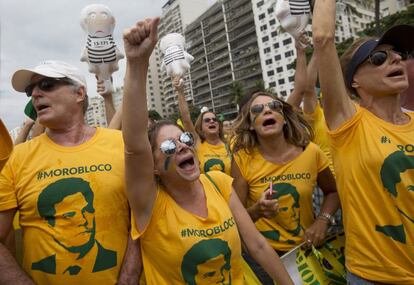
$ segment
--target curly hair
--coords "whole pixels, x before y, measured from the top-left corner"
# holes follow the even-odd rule
[[[232,149],[233,153],[243,148],[247,153],[251,153],[255,147],[259,144],[256,132],[254,130],[250,130],[251,123],[250,116],[250,108],[253,100],[259,96],[267,96],[282,103],[283,111],[283,115],[286,122],[283,129],[284,138],[290,143],[299,147],[306,147],[313,138],[313,130],[299,112],[294,109],[291,105],[281,100],[275,96],[266,92],[260,91],[255,91],[249,95],[249,100],[243,106],[233,125],[234,130],[229,142],[232,142],[233,147]]]

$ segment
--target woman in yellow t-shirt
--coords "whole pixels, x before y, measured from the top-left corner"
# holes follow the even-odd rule
[[[409,86],[405,60],[414,49],[414,25],[398,25],[389,29],[379,38],[360,38],[350,46],[339,61],[334,41],[336,21],[335,1],[317,1],[314,8],[313,27],[313,39],[323,96],[324,114],[331,138],[331,150],[342,207],[344,226],[346,236],[345,249],[348,284],[414,284],[414,147],[414,112],[402,112],[400,94]],[[360,98],[359,106],[351,101],[349,94]]]
[[[178,77],[173,78],[173,85],[177,92],[180,112],[185,130],[191,132],[195,138],[196,142],[196,147],[198,159],[200,163],[200,169],[202,174],[212,170],[218,170],[230,175],[231,165],[231,156],[230,149],[224,137],[223,126],[221,121],[219,120],[214,112],[202,109],[201,113],[193,126],[187,104],[185,99],[183,78]]]
[[[306,122],[292,106],[267,93],[258,91],[251,94],[250,98],[242,108],[234,126],[234,162],[232,166],[232,175],[235,179],[233,185],[241,200],[257,227],[276,251],[283,253],[304,242],[317,246],[323,242],[333,216],[339,206],[339,201],[334,178],[329,167],[329,162],[326,156],[317,145],[311,142],[312,131]],[[314,219],[312,203],[312,192],[317,183],[324,193],[324,201],[317,219]],[[269,282],[267,276],[246,256],[253,269],[260,271],[258,274],[265,284]]]
[[[140,238],[144,273],[147,284],[215,284],[219,282],[223,284],[244,284],[242,265],[240,234],[248,249],[257,260],[279,284],[293,284],[278,256],[258,232],[236,195],[232,190],[230,177],[220,172],[212,171],[209,176],[201,175],[194,149],[194,139],[190,133],[182,131],[177,125],[167,122],[159,122],[153,125],[147,135],[146,82],[149,58],[157,42],[157,29],[159,17],[139,22],[124,33],[124,42],[127,65],[124,88],[123,113],[123,133],[125,145],[126,179],[126,189],[134,220],[133,239]]]

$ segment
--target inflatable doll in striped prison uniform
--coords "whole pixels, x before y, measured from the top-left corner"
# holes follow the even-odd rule
[[[190,63],[194,58],[184,50],[185,42],[184,38],[181,34],[177,33],[171,33],[166,35],[161,39],[160,44],[160,48],[164,56],[161,68],[166,71],[168,76],[173,77],[177,76],[181,77],[187,72],[190,67]]]
[[[311,10],[310,4],[308,0],[277,0],[275,8],[275,14],[281,25],[283,29],[291,35],[297,40],[304,32],[308,23]],[[274,2],[275,1],[269,1]]]
[[[90,72],[96,75],[98,80],[104,80],[105,90],[99,94],[104,95],[112,91],[112,86],[111,77],[112,73],[118,70],[118,61],[125,57],[118,49],[112,36],[115,24],[115,19],[111,11],[107,6],[99,4],[93,4],[85,7],[81,13],[81,25],[83,29],[87,34],[87,41],[80,60],[88,63]]]

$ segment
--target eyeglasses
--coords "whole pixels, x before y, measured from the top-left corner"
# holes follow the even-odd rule
[[[216,117],[213,117],[209,118],[204,118],[203,121],[205,123],[214,122],[212,123],[217,122],[217,118]]]
[[[175,153],[177,149],[177,144],[175,140],[171,139],[167,139],[161,143],[160,148],[161,152],[162,152],[167,155],[171,155]],[[188,132],[183,132],[178,139],[178,141],[190,147],[194,146],[195,142],[192,134]]]
[[[409,54],[405,52],[401,52],[393,50],[376,50],[378,51],[373,51],[369,56],[368,61],[372,64],[376,66],[381,66],[387,59],[387,58],[391,56],[390,53],[391,52],[392,52],[399,55],[403,61],[409,58]]]
[[[72,85],[73,83],[70,79],[66,78],[44,78],[36,82],[29,85],[25,88],[25,92],[28,97],[32,96],[33,91],[36,86],[41,90],[47,92],[53,91],[55,89],[59,86],[64,85]]]
[[[283,103],[277,100],[273,100],[265,104],[258,104],[251,106],[250,111],[253,114],[257,114],[255,115],[262,113],[265,107],[266,106],[273,111],[280,112],[278,113],[283,113]]]

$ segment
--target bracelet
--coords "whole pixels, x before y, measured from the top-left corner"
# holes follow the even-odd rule
[[[317,219],[322,219],[327,221],[329,225],[336,225],[335,217],[330,214],[325,212],[321,212],[317,217]]]

